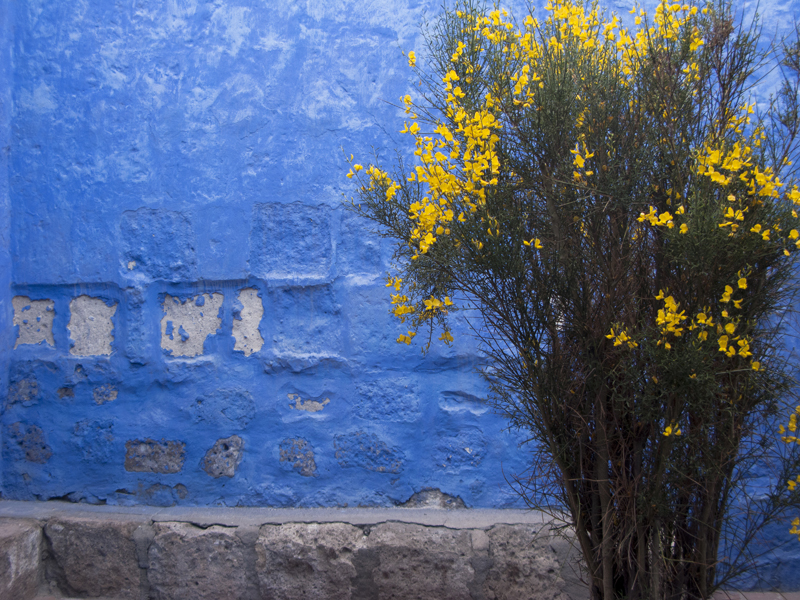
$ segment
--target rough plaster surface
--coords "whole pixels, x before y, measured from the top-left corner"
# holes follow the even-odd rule
[[[54,315],[54,302],[50,300],[32,300],[26,296],[15,296],[12,300],[14,312],[13,325],[19,328],[14,348],[22,344],[38,344],[44,341],[51,346],[55,345],[52,331]]]
[[[108,355],[112,353],[112,348],[114,324],[112,318],[117,310],[117,303],[108,306],[104,300],[83,295],[73,299],[70,303],[70,319],[68,327],[73,344],[70,350],[70,354],[78,356],[87,356]]]
[[[202,294],[184,301],[166,294],[163,304],[164,315],[161,321],[161,347],[175,357],[182,356],[191,357],[203,354],[205,341],[208,336],[215,334],[221,323],[219,313],[223,300],[223,295],[219,293]]]
[[[476,374],[484,360],[461,314],[454,317],[456,344],[449,348],[434,340],[428,355],[394,341],[405,330],[388,312],[391,244],[342,205],[354,190],[344,158],[392,160],[394,147],[406,158],[415,150],[398,132],[405,116],[397,100],[419,92],[403,51],[416,50],[420,66],[425,61],[418,23],[440,10],[436,1],[380,0],[346,6],[314,0],[307,2],[194,3],[22,2],[1,13],[0,85],[0,166],[0,319],[10,334],[0,340],[0,423],[3,433],[0,491],[5,499],[59,498],[110,505],[214,505],[291,507],[403,505],[430,487],[473,508],[524,506],[505,481],[529,467],[524,434],[506,430],[506,422],[488,408],[486,383]],[[82,295],[115,305],[112,354],[71,355],[70,303]],[[201,461],[218,440],[237,435],[245,442],[246,452],[233,477],[209,477]],[[125,469],[126,441],[163,439],[185,444],[181,470],[134,451]],[[789,549],[767,567],[769,581],[800,585],[800,549]],[[789,27],[798,11],[798,0],[780,3],[769,0],[758,6],[765,23]],[[308,451],[313,451],[314,477],[302,476]],[[27,306],[21,328],[14,295]],[[281,445],[285,440],[305,440],[302,451]]]
[[[254,288],[246,288],[239,291],[238,301],[241,306],[234,318],[232,331],[235,339],[234,350],[244,352],[245,356],[249,356],[262,348],[264,341],[259,329],[264,310],[258,290]]]

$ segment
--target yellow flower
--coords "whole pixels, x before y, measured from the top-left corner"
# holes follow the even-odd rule
[[[741,289],[747,289],[747,282],[746,278],[743,277],[738,280],[738,287]]]
[[[681,431],[675,423],[671,425],[667,426],[662,434],[663,436],[668,437],[672,435],[681,436]]]
[[[681,225],[679,231],[682,234],[686,234],[688,231],[688,227],[685,223]]]
[[[451,333],[448,331],[444,331],[440,337],[438,338],[441,340],[447,342],[445,343],[449,343],[453,341],[453,337]]]
[[[408,60],[409,66],[413,68],[415,66],[416,62],[416,58],[415,53],[414,51],[410,51],[408,54]]]

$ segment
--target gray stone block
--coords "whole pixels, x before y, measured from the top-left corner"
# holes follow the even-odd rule
[[[560,574],[561,568],[557,560],[557,555],[551,544],[554,535],[545,527],[526,525],[497,525],[488,530],[491,565],[486,576],[483,587],[486,598],[490,600],[528,600],[533,597],[539,600],[566,600],[563,590],[565,583]]]
[[[145,440],[130,440],[126,442],[125,470],[135,472],[176,473],[181,471],[185,458],[185,444],[178,441],[157,441],[149,438]]]
[[[256,545],[257,560],[256,565],[262,598],[274,598],[284,600],[349,600],[352,595],[352,579],[356,577],[357,572],[352,559],[364,539],[363,530],[348,524],[339,523],[321,524],[307,524],[303,523],[262,527]]]
[[[406,523],[384,523],[372,528],[366,546],[378,555],[378,565],[373,571],[373,581],[377,589],[377,596],[383,600],[429,600],[433,598],[440,600],[467,600],[471,597],[469,586],[475,575],[471,562],[471,535],[469,530],[454,530],[442,528],[432,528]]]
[[[40,563],[42,536],[40,526],[35,522],[22,520],[0,519],[0,598],[5,598],[17,600],[32,600],[36,594],[40,579]]]
[[[92,518],[70,517],[49,519],[44,531],[49,542],[53,563],[48,570],[48,578],[54,579],[63,593],[75,596],[87,596],[91,597],[106,596],[121,600],[139,600],[140,577],[134,533],[141,523],[133,520],[116,520],[112,518]]]
[[[209,475],[214,478],[225,477],[233,478],[242,458],[243,442],[239,436],[234,435],[227,438],[218,439],[212,448],[208,450],[201,462],[201,468]]]
[[[148,552],[150,596],[153,600],[236,600],[244,598],[246,588],[245,549],[242,540],[234,534],[237,529],[217,526],[202,529],[188,523],[164,522],[155,524],[155,536]]]

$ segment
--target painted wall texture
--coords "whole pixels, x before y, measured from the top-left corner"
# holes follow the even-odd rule
[[[391,248],[343,208],[342,192],[349,191],[343,151],[365,153],[399,144],[397,100],[414,89],[402,51],[419,47],[418,25],[430,3],[90,2],[30,2],[5,7],[6,39],[0,74],[10,82],[3,105],[4,169],[0,260],[13,263],[3,277],[3,497],[134,504],[321,506],[398,505],[425,488],[437,488],[471,506],[520,506],[504,477],[525,469],[520,435],[503,431],[504,422],[487,410],[476,345],[464,335],[453,349],[435,345],[429,357],[395,341],[401,330],[390,317],[385,279]]]
[[[439,9],[436,0],[177,1],[22,0],[0,4],[0,379],[2,455],[0,488],[5,499],[64,499],[107,504],[323,506],[396,506],[427,488],[436,488],[472,507],[522,506],[505,479],[526,469],[525,435],[509,431],[483,400],[487,390],[476,370],[482,359],[463,322],[452,349],[434,342],[429,356],[395,342],[401,326],[390,318],[385,280],[392,247],[342,207],[349,189],[343,152],[367,156],[374,148],[408,148],[397,132],[403,111],[392,105],[416,87],[401,51],[423,50],[418,24]],[[761,2],[766,23],[787,25],[800,11],[797,2]],[[627,14],[628,2],[611,7]]]

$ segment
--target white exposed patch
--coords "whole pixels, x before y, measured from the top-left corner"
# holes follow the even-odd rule
[[[311,400],[306,400],[304,403],[299,394],[288,394],[288,398],[295,404],[290,403],[290,407],[294,409],[309,412],[319,412],[330,402],[329,398],[325,398],[322,402]]]
[[[117,304],[108,307],[102,299],[83,295],[73,299],[70,303],[70,320],[68,326],[70,338],[74,343],[70,349],[70,354],[80,356],[110,355],[112,351],[111,343],[114,339],[113,333],[114,327],[112,318],[117,309]]]
[[[214,334],[221,324],[219,313],[223,300],[223,295],[219,293],[199,295],[184,302],[167,294],[163,304],[165,314],[161,321],[161,347],[165,350],[171,351],[172,356],[197,356],[203,354],[204,342],[208,335]]]
[[[13,324],[19,327],[15,348],[22,344],[37,344],[41,342],[45,342],[52,346],[55,346],[52,330],[54,314],[54,300],[32,300],[25,296],[15,296],[12,300],[14,312]]]
[[[136,265],[136,261],[129,261],[127,264],[127,266],[128,270],[132,270],[134,269]]]
[[[264,313],[263,305],[256,288],[246,288],[239,291],[238,300],[242,307],[240,314],[240,319],[233,320],[233,335],[235,339],[234,350],[241,351],[248,357],[262,348],[264,341],[259,331],[259,325]]]

